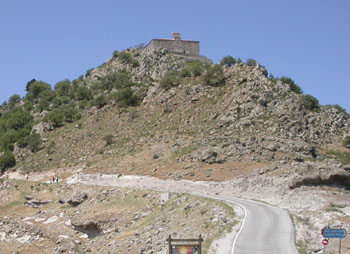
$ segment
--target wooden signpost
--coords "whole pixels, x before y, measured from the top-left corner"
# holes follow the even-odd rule
[[[198,239],[172,239],[170,234],[167,240],[169,247],[169,254],[202,254],[202,243],[203,239],[200,234]]]

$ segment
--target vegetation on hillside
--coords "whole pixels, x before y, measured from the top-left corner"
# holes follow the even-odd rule
[[[27,148],[32,154],[47,146],[48,154],[52,154],[55,146],[49,146],[55,142],[43,143],[39,133],[35,132],[35,127],[42,122],[47,124],[53,128],[59,128],[68,123],[72,123],[80,119],[90,107],[102,108],[110,102],[120,108],[134,107],[140,105],[149,86],[142,83],[140,78],[135,78],[133,70],[140,66],[138,54],[132,54],[126,51],[122,52],[114,51],[112,59],[126,68],[117,70],[108,67],[102,75],[96,77],[94,68],[87,70],[85,75],[72,81],[65,79],[56,83],[53,87],[44,81],[33,79],[28,82],[25,87],[27,94],[22,98],[16,94],[12,95],[9,99],[0,106],[0,170],[3,171],[15,165],[16,161],[13,153],[16,148]],[[187,62],[166,72],[158,82],[161,88],[166,90],[183,84],[188,85],[201,84],[211,87],[224,87],[226,80],[224,73],[225,68],[239,64],[241,66],[248,65],[252,69],[260,66],[256,60],[249,58],[244,64],[241,59],[230,56],[224,56],[218,65],[205,64],[195,61]],[[304,95],[299,85],[291,78],[284,76],[276,79],[271,73],[269,79],[273,85],[279,81],[289,86],[290,91],[298,95],[300,105],[306,110],[316,112],[321,109],[318,100],[310,95]],[[113,143],[112,136],[105,136],[104,140],[108,146]],[[348,148],[350,142],[347,136],[342,143]],[[335,105],[339,112],[346,112],[340,106]],[[263,75],[267,76],[266,68]]]

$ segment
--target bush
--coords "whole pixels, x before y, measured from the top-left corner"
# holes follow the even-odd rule
[[[350,148],[350,136],[347,136],[343,139],[342,143],[345,147]]]
[[[33,80],[28,81],[26,85],[26,89],[24,89],[28,92],[29,92],[31,84],[32,84],[37,81],[35,79],[31,79]]]
[[[5,151],[0,157],[0,171],[3,171],[7,169],[16,165],[16,161],[14,155],[9,151]]]
[[[297,94],[301,94],[303,93],[301,88],[294,82],[294,80],[288,77],[284,76],[282,76],[282,77],[278,79],[280,80],[284,83],[288,84],[292,92],[296,93]]]
[[[34,102],[39,98],[50,97],[54,97],[53,93],[49,84],[42,81],[36,81],[32,83],[31,83],[29,87],[28,87],[29,89],[27,94],[26,97],[29,101]]]
[[[122,61],[120,62],[126,63],[130,63],[132,59],[132,57],[130,53],[126,52],[121,52],[118,54],[118,58]]]
[[[347,113],[345,109],[339,105],[337,104],[335,104],[334,107],[340,112]]]
[[[90,76],[93,70],[94,70],[92,67],[90,70],[89,68],[86,72],[85,77],[86,77]]]
[[[49,113],[49,114],[45,116],[43,120],[47,122],[51,122],[52,123],[54,127],[59,127],[63,125],[64,119],[64,115],[62,111],[60,110],[55,110]]]
[[[10,108],[13,108],[16,104],[20,102],[21,98],[18,94],[15,94],[11,96],[8,101],[8,106],[9,104]]]
[[[160,81],[160,86],[165,89],[167,90],[171,88],[172,87],[178,86],[180,82],[179,73],[176,71],[169,71],[165,73],[163,77]]]
[[[106,145],[109,145],[113,143],[113,135],[109,134],[107,136],[106,134],[103,138],[104,141],[106,141]]]
[[[36,152],[40,150],[40,147],[42,143],[42,141],[39,134],[35,133],[33,133],[27,137],[27,141],[29,149],[33,152]]]
[[[131,88],[128,87],[128,88],[121,89],[116,92],[112,94],[112,96],[119,107],[137,106],[139,105],[141,100],[140,96],[136,95]]]
[[[203,73],[205,69],[204,65],[201,62],[195,61],[186,63],[184,69],[180,72],[180,76],[184,77],[188,77],[192,76],[195,77],[199,76]]]
[[[314,97],[310,95],[306,94],[307,95],[301,95],[300,100],[300,102],[306,110],[313,111],[318,111],[320,106],[319,103],[319,101]]]
[[[93,98],[91,90],[90,90],[85,86],[78,86],[78,87],[75,92],[75,98],[80,101],[85,100],[91,100]]]
[[[95,102],[95,106],[98,106],[96,107],[101,108],[107,104],[107,100],[105,96],[103,95],[101,95],[97,97],[94,102]]]
[[[107,90],[110,91],[114,88],[118,89],[123,88],[129,85],[130,83],[130,76],[127,72],[123,71],[121,72],[114,72],[107,75],[101,79],[101,87],[103,90]]]
[[[205,85],[214,86],[216,87],[224,84],[225,80],[223,70],[221,65],[215,65],[208,68],[203,77],[203,82]]]
[[[114,58],[117,58],[119,54],[119,51],[117,50],[115,50],[112,55]]]
[[[72,86],[69,80],[65,79],[67,80],[60,81],[56,83],[54,87],[54,91],[59,97],[64,96],[68,96],[70,95],[70,91]]]
[[[81,118],[81,114],[77,111],[73,105],[67,105],[53,111],[46,115],[43,120],[46,122],[50,122],[55,126],[53,127],[58,127],[62,126],[64,122],[73,122],[80,119]]]
[[[253,67],[257,65],[257,61],[251,58],[249,58],[246,60],[246,64],[249,66],[253,66]]]
[[[221,65],[228,66],[234,66],[232,65],[236,64],[237,60],[233,57],[229,55],[224,57],[223,57],[221,61],[220,62]]]

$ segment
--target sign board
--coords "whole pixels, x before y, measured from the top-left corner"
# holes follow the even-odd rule
[[[347,234],[346,229],[342,228],[338,229],[330,228],[324,228],[323,235],[324,238],[345,238]]]
[[[172,246],[172,254],[198,254],[198,246],[190,245],[175,245],[177,246]]]
[[[197,239],[172,239],[170,234],[167,240],[167,241],[169,245],[169,254],[202,254],[202,243],[203,239],[200,234]]]
[[[323,245],[326,246],[328,245],[328,240],[327,239],[323,239],[322,242]]]

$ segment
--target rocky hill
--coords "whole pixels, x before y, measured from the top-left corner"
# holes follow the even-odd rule
[[[212,181],[233,181],[242,188],[240,192],[257,199],[264,200],[277,205],[284,202],[281,193],[292,193],[307,185],[305,191],[322,186],[332,186],[337,191],[346,191],[350,186],[349,166],[350,162],[350,122],[348,112],[336,105],[319,105],[317,98],[302,93],[300,87],[289,78],[274,78],[263,66],[251,59],[244,63],[240,61],[211,65],[188,61],[187,57],[173,55],[164,50],[148,53],[138,49],[129,49],[122,52],[114,52],[112,57],[105,63],[73,81],[65,80],[56,84],[52,90],[45,82],[35,80],[27,83],[27,95],[23,98],[11,97],[7,104],[2,105],[0,122],[1,156],[0,166],[3,172],[17,171],[25,175],[51,170],[57,171],[78,167],[86,173],[98,173],[124,175],[143,175],[166,179],[180,179]],[[300,232],[300,245],[312,249],[317,245],[311,236]],[[308,217],[310,213],[302,213],[292,207],[287,208],[299,218]],[[321,225],[317,225],[312,232],[316,232]],[[335,218],[349,216],[343,216],[331,215]]]

